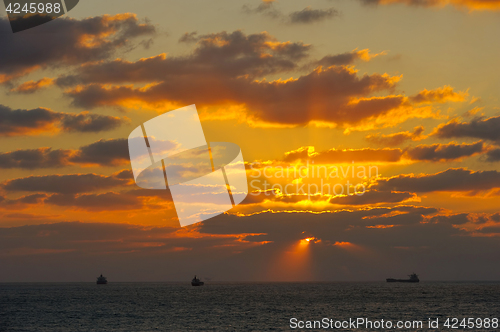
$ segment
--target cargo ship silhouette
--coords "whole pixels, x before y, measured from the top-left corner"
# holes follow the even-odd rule
[[[389,282],[406,282],[415,283],[419,282],[419,279],[417,274],[414,273],[408,276],[411,278],[407,279],[399,279],[387,278],[386,281]]]

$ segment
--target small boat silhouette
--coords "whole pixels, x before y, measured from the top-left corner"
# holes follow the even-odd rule
[[[97,276],[97,279],[96,284],[107,284],[107,278],[105,277],[101,274],[98,278]]]
[[[195,275],[191,282],[191,285],[194,286],[203,286],[204,284],[205,283],[201,281],[201,280],[196,277],[196,275]]]

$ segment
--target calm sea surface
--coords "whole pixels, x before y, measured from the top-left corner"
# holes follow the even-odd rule
[[[440,331],[446,330],[442,325],[447,317],[468,318],[500,318],[500,283],[454,283],[422,282],[418,284],[390,284],[382,283],[270,283],[208,284],[202,287],[193,287],[188,284],[162,283],[111,283],[107,285],[99,285],[88,283],[48,283],[0,284],[0,331],[34,331],[38,332],[77,331],[267,331],[291,330],[290,319],[294,317],[301,321],[326,319],[345,320],[363,317],[373,320],[397,321],[408,320],[420,320],[424,322],[424,329],[402,329],[414,331],[418,330],[433,331],[426,326],[428,318],[440,318]],[[367,331],[371,329],[362,328],[357,331]]]

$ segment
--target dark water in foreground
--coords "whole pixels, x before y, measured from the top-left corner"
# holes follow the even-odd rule
[[[293,316],[300,320],[320,320],[325,317],[337,320],[364,317],[374,320],[423,320],[423,329],[413,328],[401,330],[415,330],[432,331],[426,327],[428,318],[441,318],[439,331],[448,330],[441,325],[447,317],[500,318],[500,283],[454,283],[422,282],[418,284],[360,283],[270,283],[212,284],[201,287],[192,287],[188,284],[156,283],[111,283],[107,285],[97,285],[88,283],[0,284],[0,331],[135,331],[243,331],[290,330],[290,320]],[[359,331],[370,330],[361,327]],[[467,331],[480,330],[476,328]]]

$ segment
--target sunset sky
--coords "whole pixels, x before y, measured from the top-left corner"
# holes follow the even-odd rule
[[[188,281],[195,274],[213,281],[313,281],[380,280],[416,272],[424,280],[499,280],[500,240],[500,77],[500,0],[298,0],[236,1],[84,0],[64,18],[13,35],[3,5],[0,17],[0,281],[91,281],[102,272],[112,281]],[[299,168],[304,165],[377,168],[378,173],[355,178],[350,171],[336,179],[294,176],[269,180],[274,184],[362,183],[366,189],[365,195],[307,194],[257,188],[238,206],[224,214],[191,226],[180,228],[169,191],[139,189],[132,176],[127,141],[130,132],[156,115],[195,103],[208,142],[233,142],[241,147],[250,183],[262,169]]]

